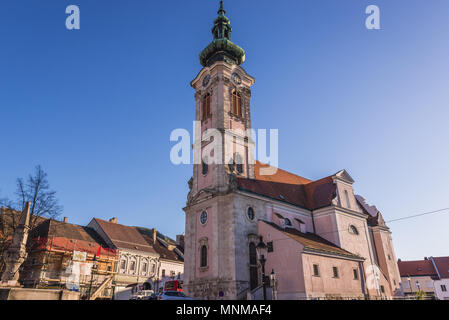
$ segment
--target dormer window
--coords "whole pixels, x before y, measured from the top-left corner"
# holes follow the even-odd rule
[[[234,90],[232,94],[232,114],[239,117],[242,117],[242,101],[241,94],[237,92]]]
[[[211,98],[210,93],[208,93],[203,97],[202,112],[202,119],[203,121],[210,117],[211,115],[211,111],[210,102]]]

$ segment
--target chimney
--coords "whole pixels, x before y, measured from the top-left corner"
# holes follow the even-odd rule
[[[68,217],[64,217],[63,222],[66,223],[67,223]]]
[[[157,232],[156,228],[153,228],[153,232],[152,239],[153,237],[153,242],[156,243],[157,237]]]
[[[117,220],[118,221],[116,217],[114,217],[110,219],[109,222],[116,224],[117,224]]]
[[[179,246],[183,248],[184,248],[185,238],[184,234],[180,235],[177,235],[176,238],[177,238],[176,241]]]

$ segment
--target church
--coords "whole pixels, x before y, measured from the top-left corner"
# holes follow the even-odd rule
[[[189,183],[190,190],[184,210],[186,214],[184,288],[186,294],[198,299],[256,299],[261,290],[263,281],[261,260],[267,275],[275,271],[277,283],[275,287],[277,299],[389,299],[402,293],[401,281],[390,230],[376,207],[368,205],[363,197],[356,195],[353,188],[354,180],[345,169],[315,181],[277,168],[270,174],[263,174],[269,166],[254,160],[254,140],[240,133],[251,129],[251,88],[256,80],[241,67],[245,60],[245,51],[231,41],[232,27],[221,2],[212,30],[213,40],[200,54],[200,62],[203,68],[191,83],[195,91],[196,121],[201,124],[201,135],[212,129],[219,132],[223,141],[231,141],[231,144],[220,143],[218,150],[212,139],[202,139],[193,153],[202,161],[193,165],[193,175]],[[256,247],[262,243],[267,245],[267,254],[261,257]]]

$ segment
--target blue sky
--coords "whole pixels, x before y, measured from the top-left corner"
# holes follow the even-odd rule
[[[51,186],[55,189],[70,221],[79,224],[87,224],[93,216],[106,219],[116,216],[122,224],[155,227],[172,237],[184,231],[184,207],[192,170],[191,166],[173,166],[169,159],[171,131],[176,128],[191,129],[194,116],[194,93],[189,84],[201,68],[197,54],[212,40],[210,30],[218,8],[218,1],[162,1],[50,0],[37,2],[30,0],[6,0],[0,2],[0,151],[0,196],[13,196],[16,178],[32,172],[35,165],[41,164],[48,173]],[[229,0],[224,3],[233,27],[232,40],[247,51],[247,60],[242,66],[256,78],[252,102],[252,121],[255,128],[279,128],[280,167],[311,179],[318,179],[346,168],[355,180],[354,189],[382,211],[386,220],[449,207],[449,75],[448,1],[372,0],[368,1],[306,0],[297,1]],[[447,255],[449,212],[444,212],[390,224],[398,258],[409,259]],[[365,28],[365,8],[371,4],[379,5],[381,12],[381,30],[371,32]],[[81,30],[70,31],[65,28],[65,8],[72,4],[79,5],[81,12]]]

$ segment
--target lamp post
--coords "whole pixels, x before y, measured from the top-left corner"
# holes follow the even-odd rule
[[[277,300],[277,282],[276,275],[274,271],[274,269],[272,269],[272,271],[270,275],[270,284],[272,288],[272,300]]]
[[[266,289],[265,270],[266,256],[268,251],[267,246],[263,241],[263,237],[261,235],[260,237],[260,241],[256,247],[256,251],[257,251],[262,268],[262,275],[263,295],[263,299],[266,300]]]

